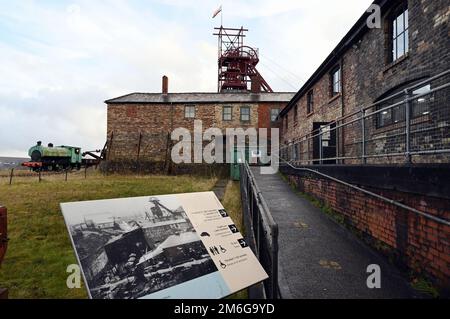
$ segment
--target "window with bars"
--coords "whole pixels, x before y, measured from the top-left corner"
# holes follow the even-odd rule
[[[250,120],[250,108],[248,107],[241,107],[240,110],[240,120],[244,122],[249,122]]]
[[[394,16],[391,23],[392,37],[392,51],[391,62],[395,61],[402,57],[409,52],[409,13],[406,4],[398,10]]]
[[[231,121],[232,119],[232,107],[230,106],[224,106],[223,109],[223,120],[226,121]]]
[[[185,118],[195,118],[195,106],[191,106],[187,105],[185,107]]]
[[[337,95],[341,92],[341,69],[340,67],[336,67],[331,73],[331,96],[333,97]]]

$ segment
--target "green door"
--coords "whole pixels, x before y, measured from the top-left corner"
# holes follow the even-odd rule
[[[233,156],[230,170],[231,172],[231,176],[232,180],[237,181],[241,180],[240,179],[240,164],[244,163],[245,159],[246,160],[248,161],[249,151],[247,147],[243,150],[244,149],[238,149],[236,146],[233,153]]]

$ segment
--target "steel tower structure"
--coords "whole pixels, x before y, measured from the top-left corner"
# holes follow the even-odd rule
[[[249,29],[239,28],[225,28],[223,26],[215,28],[216,32],[212,35],[218,36],[218,93],[239,91],[264,92],[274,92],[258,71],[255,66],[259,63],[258,49],[244,45],[245,32]]]

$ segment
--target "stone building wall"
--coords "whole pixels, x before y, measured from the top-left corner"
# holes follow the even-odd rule
[[[114,170],[119,169],[122,164],[128,162],[128,166],[135,166],[137,162],[145,163],[153,165],[155,171],[163,171],[170,161],[170,154],[171,148],[176,141],[171,141],[170,134],[175,128],[185,128],[193,132],[195,120],[201,120],[203,131],[213,127],[221,129],[224,135],[227,128],[241,128],[245,130],[249,128],[271,128],[270,113],[271,107],[281,110],[288,102],[254,103],[192,103],[188,101],[184,103],[154,103],[150,104],[140,103],[112,103],[107,105],[107,127],[109,147],[107,158],[108,165]],[[250,121],[241,121],[241,107],[250,107]],[[195,106],[195,118],[185,118],[185,109],[186,105]],[[231,120],[223,120],[223,106],[230,106],[232,110]]]
[[[282,144],[288,145],[311,133],[313,129],[313,123],[331,122],[370,106],[377,101],[416,83],[450,69],[450,55],[449,28],[450,10],[447,1],[441,0],[407,1],[392,1],[382,12],[382,29],[368,29],[360,35],[341,53],[335,57],[320,77],[305,89],[296,104],[279,120],[283,126]],[[390,62],[389,36],[391,20],[396,6],[407,3],[409,15],[409,52],[394,62]],[[376,116],[365,121],[368,139],[377,138],[385,141],[378,143],[378,153],[404,149],[404,137],[398,136],[404,133],[404,129],[392,125],[378,130]],[[338,131],[337,141],[338,156],[354,156],[361,153],[361,123],[354,123]],[[429,115],[435,122],[428,124],[427,128],[440,126],[441,127],[450,125],[448,106],[448,88],[440,98],[440,104],[432,107],[439,118]],[[330,73],[337,66],[341,67],[342,93],[332,98],[330,92]],[[310,89],[314,91],[314,105],[312,113],[307,114],[307,93]],[[445,135],[445,129],[437,129],[430,133],[436,138]],[[417,136],[415,145],[419,147],[424,136]],[[312,158],[312,147],[303,153]],[[374,152],[375,141],[368,148]],[[343,122],[349,122],[357,116],[353,116]],[[297,108],[297,121],[295,121],[295,108]],[[437,87],[440,83],[436,82],[431,87]],[[447,111],[441,110],[447,106]],[[447,83],[450,77],[446,77]],[[373,106],[372,111],[377,110]]]

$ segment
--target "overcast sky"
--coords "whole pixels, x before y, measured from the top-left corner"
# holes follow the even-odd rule
[[[213,20],[212,13],[222,3],[224,27],[246,26],[249,30],[246,44],[259,48],[261,61],[257,68],[275,91],[297,91],[369,6],[372,0],[319,0],[295,0],[277,1],[273,0],[223,1],[191,0],[93,0],[68,1],[59,0],[0,0],[0,156],[27,156],[27,149],[38,141],[80,146],[86,150],[102,148],[106,138],[106,106],[104,100],[133,92],[160,92],[162,74],[169,76],[169,92],[205,91],[214,92],[217,87],[217,41],[212,35],[214,27],[220,25],[220,16]]]

